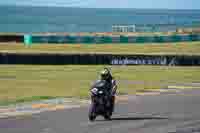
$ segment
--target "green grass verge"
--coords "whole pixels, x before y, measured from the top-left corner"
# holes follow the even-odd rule
[[[105,66],[97,65],[91,66],[69,65],[55,65],[57,66],[49,65],[0,65],[0,104],[16,103],[20,102],[29,101],[59,97],[67,97],[88,98],[89,94],[89,87],[94,80],[98,78],[98,72]],[[174,82],[183,83],[199,82],[200,76],[200,67],[178,67],[156,66],[112,66],[112,71],[118,82],[119,86],[119,94],[134,94],[139,91],[144,91],[150,89],[158,89],[166,86],[162,81],[176,83]]]
[[[48,96],[32,96],[30,97],[26,97],[15,99],[4,99],[0,101],[0,106],[4,106],[14,104],[28,102],[37,101],[41,100],[54,99],[58,97]]]
[[[182,54],[189,55],[200,55],[200,42],[182,42],[178,43],[151,43],[131,44],[81,44],[34,44],[29,47],[21,43],[13,44],[15,43],[1,43],[0,46],[0,52],[24,53],[100,53],[121,54],[170,54],[177,54],[184,55]]]

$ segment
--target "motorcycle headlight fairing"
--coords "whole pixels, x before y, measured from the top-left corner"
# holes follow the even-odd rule
[[[97,88],[93,88],[91,91],[92,93],[97,94],[98,90]]]

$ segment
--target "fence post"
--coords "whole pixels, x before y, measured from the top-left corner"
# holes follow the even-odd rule
[[[32,36],[30,35],[24,35],[24,42],[25,46],[31,46],[32,42]]]

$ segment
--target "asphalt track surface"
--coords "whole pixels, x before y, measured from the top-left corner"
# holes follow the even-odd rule
[[[120,102],[116,104],[116,109],[111,121],[104,121],[102,117],[98,117],[95,122],[88,122],[88,107],[84,107],[71,109],[61,110],[53,112],[44,112],[40,114],[37,114],[30,116],[14,118],[0,119],[0,133],[200,133],[200,90],[189,90],[176,94],[165,94],[150,96],[131,96],[128,101]]]

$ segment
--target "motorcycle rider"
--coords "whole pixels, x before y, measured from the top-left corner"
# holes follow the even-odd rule
[[[101,78],[101,80],[104,80],[109,83],[110,87],[108,88],[111,93],[111,107],[113,111],[114,109],[115,98],[117,87],[116,80],[114,79],[109,69],[108,68],[104,68],[101,72],[100,74]]]

